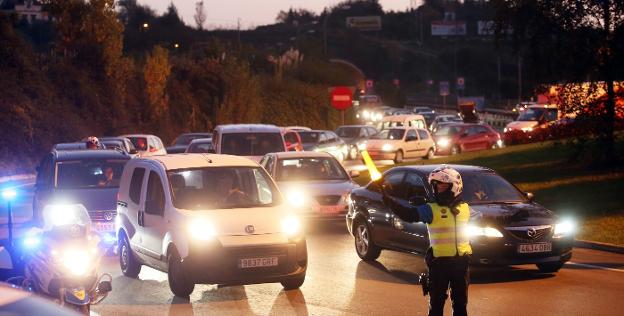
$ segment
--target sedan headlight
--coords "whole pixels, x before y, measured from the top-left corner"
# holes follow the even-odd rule
[[[511,131],[511,129],[506,127],[503,129],[504,133],[505,133],[509,131]]]
[[[532,132],[533,130],[533,128],[532,127],[528,127],[526,128],[522,128],[520,129],[524,132]]]
[[[390,144],[384,144],[382,147],[382,151],[391,151],[393,150],[393,146]]]
[[[72,274],[75,276],[81,276],[85,274],[91,267],[93,258],[89,251],[78,249],[68,249],[63,252],[61,259],[63,266]]]
[[[358,150],[363,151],[361,150],[366,150],[366,142],[360,142],[362,143],[358,143],[357,146]]]
[[[205,219],[197,218],[199,219],[193,219],[189,222],[188,226],[188,230],[191,237],[192,238],[197,240],[206,241],[210,240],[216,237],[217,233],[215,228],[209,220]]]
[[[438,140],[437,145],[440,147],[446,147],[448,146],[450,142],[449,139],[445,138],[441,138],[443,139]]]
[[[576,226],[574,222],[570,219],[566,219],[561,221],[555,225],[554,234],[553,233],[553,238],[561,238],[572,235],[574,233]]]
[[[367,119],[371,117],[369,116],[371,116],[369,112],[365,110],[362,114],[364,119]]]
[[[285,194],[286,196],[287,201],[293,206],[298,208],[304,206],[307,202],[307,196],[300,190],[291,190]]]
[[[290,216],[282,220],[281,224],[282,232],[291,237],[298,235],[302,230],[302,226],[300,220],[295,216]]]
[[[500,231],[495,228],[489,227],[482,227],[475,225],[468,225],[466,228],[466,234],[467,234],[469,238],[481,236],[486,237],[500,238],[504,236],[503,235]]]

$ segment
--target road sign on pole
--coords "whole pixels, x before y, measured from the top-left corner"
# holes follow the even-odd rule
[[[374,81],[369,79],[370,80],[366,80],[366,89],[372,89],[374,85]]]
[[[351,107],[352,105],[352,91],[348,87],[341,86],[335,87],[331,90],[331,104],[335,109],[343,111]]]
[[[456,85],[457,83],[457,89],[460,90],[464,90],[465,86],[465,81],[464,77],[458,77],[457,80]]]
[[[450,86],[448,81],[440,81],[439,84],[439,94],[442,96],[448,96],[450,93]]]

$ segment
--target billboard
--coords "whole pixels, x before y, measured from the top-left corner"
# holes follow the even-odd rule
[[[348,28],[355,29],[363,31],[378,31],[382,29],[382,22],[380,16],[361,16],[357,17],[346,17],[346,24]]]
[[[466,22],[462,21],[431,21],[431,36],[465,36],[467,32],[466,29]]]

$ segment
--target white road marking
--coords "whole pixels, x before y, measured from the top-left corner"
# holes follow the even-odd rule
[[[597,269],[609,271],[616,272],[624,273],[624,270],[611,268],[604,267],[595,265],[587,264],[572,262],[567,262],[566,264],[589,268],[593,269]]]

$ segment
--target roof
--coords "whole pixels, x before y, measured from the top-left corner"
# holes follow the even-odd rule
[[[382,120],[382,121],[391,120],[403,120],[417,116],[418,117],[422,117],[422,115],[420,114],[404,114],[400,115],[395,115],[385,116]]]
[[[127,134],[123,135],[118,136],[120,137],[132,138],[141,137],[145,138],[150,137],[157,137],[157,136],[150,134]]]
[[[194,132],[192,133],[184,133],[179,135],[178,137],[183,136],[208,136],[212,137],[212,133],[210,132]],[[210,137],[205,137],[208,138]]]
[[[322,158],[333,157],[332,155],[326,152],[303,151],[291,151],[289,152],[281,152],[275,153],[276,157],[279,159],[300,158]]]
[[[411,165],[401,166],[390,169],[391,170],[405,169],[408,170],[415,170],[425,174],[428,174],[435,169],[439,167],[444,166],[444,164],[432,164],[428,165]],[[445,164],[448,166],[456,170],[461,173],[474,172],[486,171],[487,172],[493,172],[493,170],[489,168],[480,166],[466,165]]]
[[[102,142],[103,141],[124,141],[128,138],[124,137],[101,137],[98,139]]]
[[[359,128],[364,127],[370,127],[374,128],[373,126],[369,125],[359,124],[361,125],[342,125],[337,128],[337,129],[341,128],[350,127],[355,127]]]
[[[258,167],[258,164],[252,160],[240,156],[194,153],[183,153],[179,154],[174,154],[158,156],[145,157],[137,159],[138,160],[156,161],[162,163],[167,170],[213,167],[229,167],[233,166],[246,167]]]
[[[54,151],[58,161],[78,160],[83,159],[130,159],[130,156],[123,152],[115,150],[76,150],[74,151]]]
[[[206,143],[213,143],[212,138],[195,138],[197,139],[193,139],[189,144]]]
[[[223,133],[251,132],[264,133],[272,132],[281,133],[280,128],[274,125],[264,124],[228,124],[224,125],[218,125],[214,130],[219,130]]]

